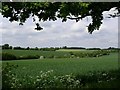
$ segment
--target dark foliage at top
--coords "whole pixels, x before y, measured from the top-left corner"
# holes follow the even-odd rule
[[[68,19],[73,20],[75,20],[77,22],[88,16],[91,16],[92,20],[92,21],[88,26],[88,32],[91,33],[95,30],[99,30],[100,27],[102,23],[103,17],[103,13],[104,11],[108,11],[112,8],[114,8],[119,11],[118,12],[111,15],[107,18],[116,17],[120,16],[120,2],[84,2],[86,3],[80,2],[71,2],[73,3],[67,2],[18,2],[3,2],[2,5],[2,9],[1,9],[3,17],[9,18],[9,21],[18,21],[20,25],[23,25],[28,18],[31,17],[33,18],[33,23],[34,21],[37,27],[34,29],[40,30],[44,29],[40,26],[40,24],[36,22],[35,16],[37,16],[39,20],[39,21],[43,21],[52,20],[54,21],[58,19],[59,18],[63,21],[61,22],[66,22]]]

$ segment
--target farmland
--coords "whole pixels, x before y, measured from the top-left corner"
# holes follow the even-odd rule
[[[90,57],[97,57],[105,55],[108,55],[110,52],[107,50],[98,50],[100,51],[96,50],[78,50],[80,49],[76,50],[70,49],[71,50],[66,49],[68,50],[64,49],[59,49],[61,50],[53,51],[47,51],[33,50],[3,50],[3,55],[4,57],[4,53],[12,54],[16,56],[16,58],[17,58],[33,56],[37,58],[31,58],[33,59],[37,59],[41,56],[43,56],[45,58],[75,58]],[[23,59],[25,58],[21,58]]]
[[[3,64],[4,66],[4,63],[9,62],[11,64],[15,64],[19,66],[15,72],[19,74],[18,75],[22,76],[23,74],[23,77],[26,73],[30,75],[31,73],[31,75],[35,75],[36,76],[41,70],[43,71],[54,70],[55,74],[59,75],[62,74],[63,74],[63,75],[72,73],[77,74],[85,74],[89,71],[106,70],[106,71],[108,70],[117,69],[118,67],[118,59],[117,54],[112,54],[109,56],[104,56],[97,58],[88,58],[74,59],[76,58],[68,59],[48,59],[36,60],[38,59],[30,60],[23,60],[11,61],[7,61],[3,62]]]
[[[47,51],[31,50],[3,50],[3,54],[5,52],[13,54],[17,56],[35,55],[45,56],[48,57],[48,58],[42,59],[36,59],[28,60],[30,59],[24,60],[15,60],[2,62],[4,66],[4,63],[9,62],[11,64],[15,64],[19,66],[17,70],[15,72],[19,73],[20,76],[24,75],[26,73],[33,75],[37,75],[41,70],[45,71],[50,70],[54,70],[55,74],[59,75],[60,74],[68,74],[72,73],[77,74],[85,74],[89,71],[106,70],[117,69],[118,67],[118,54],[116,53],[110,53],[110,55],[103,56],[99,57],[94,57],[76,58],[77,57],[69,58],[62,58],[63,57],[62,56],[66,55],[70,56],[69,52],[79,53],[83,52],[86,53],[90,52],[89,53],[95,52],[92,50],[74,50],[66,50],[66,52],[63,48],[63,50],[53,51]],[[54,58],[49,58],[51,55],[58,56],[60,57],[61,55],[61,58]],[[27,68],[27,73],[26,71]],[[25,70],[24,68],[25,66]],[[31,72],[32,70],[32,74]]]
[[[46,51],[32,50],[3,50],[2,53],[6,53],[5,52],[13,54],[17,56],[31,55],[40,55],[47,56],[55,54],[55,55],[64,56],[65,54],[69,54],[69,52],[80,52],[78,53],[82,52],[87,53],[88,52],[92,52],[95,50],[82,50],[78,49],[80,50],[70,49],[59,49],[61,50],[51,51]]]
[[[30,50],[3,50],[4,54],[5,52],[14,54],[16,56],[34,55],[38,55],[47,57],[48,58],[38,59],[30,59],[12,60],[6,60],[2,62],[4,68],[7,62],[8,63],[12,65],[18,65],[18,67],[17,68],[12,70],[12,72],[14,72],[21,81],[24,77],[25,76],[30,76],[34,78],[35,80],[36,76],[40,75],[41,70],[42,71],[45,72],[53,70],[52,76],[62,76],[71,74],[75,76],[80,75],[88,75],[88,73],[93,72],[99,72],[97,71],[104,72],[102,71],[108,72],[112,70],[117,70],[118,68],[118,53],[116,52],[111,52],[107,55],[105,55],[98,57],[80,57],[78,58],[74,57],[70,58],[72,57],[67,58],[61,56],[67,55],[70,56],[72,55],[70,53],[72,52],[73,55],[77,55],[79,53],[93,53],[97,51],[91,50],[72,50],[66,50],[48,51]],[[51,56],[51,55],[55,56],[59,56],[61,58],[49,57],[47,56]]]

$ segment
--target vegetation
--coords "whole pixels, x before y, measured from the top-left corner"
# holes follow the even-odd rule
[[[12,49],[12,46],[9,46],[9,44],[4,44],[3,46],[2,44],[2,49]]]
[[[28,48],[23,48],[19,46],[20,47],[15,47],[8,45],[10,44],[5,44],[3,45],[2,46],[2,60],[13,60],[28,59],[36,59],[51,58],[55,58],[53,59],[58,58],[78,58],[93,57],[100,57],[105,55],[109,55],[111,53],[120,51],[119,50],[119,48],[117,48],[109,47],[108,49],[92,48],[86,49],[82,47],[66,47],[68,46],[61,47],[57,47],[53,48],[55,47],[45,48],[40,48],[36,47],[34,48],[26,47]]]
[[[60,77],[52,76],[51,78],[51,72],[52,74],[53,70],[45,72],[43,72],[41,71],[39,75],[33,78],[34,77],[27,75],[29,76],[26,76],[22,79],[21,80],[17,78],[17,76],[11,72],[11,68],[14,66],[12,65],[7,64],[5,68],[4,68],[2,72],[3,72],[3,81],[4,79],[3,83],[4,87],[3,85],[4,90],[6,88],[36,88],[34,89],[41,88],[62,88],[60,87],[65,88],[76,88],[76,87],[78,88],[80,83],[79,81],[75,79],[76,78],[71,75],[59,76]],[[9,83],[8,81],[9,79]]]
[[[32,48],[28,47],[24,48],[26,47],[15,46],[17,47],[11,46],[8,44],[3,44],[5,45],[1,45],[0,48],[1,46],[3,50],[6,49],[19,50],[34,50],[47,51],[54,51],[63,49],[64,51],[64,49],[67,50],[120,50],[120,48],[118,48],[110,47],[105,49],[97,48],[91,48],[77,47],[69,47],[65,46],[61,47],[52,47],[38,48],[39,47]]]
[[[119,88],[118,84],[119,82],[119,74],[117,69],[118,69],[117,53],[116,52],[114,53],[110,53],[110,55],[103,56],[99,57],[93,57],[75,58],[63,58],[65,57],[59,58],[54,58],[52,57],[48,59],[44,58],[35,60],[33,59],[29,60],[25,60],[22,58],[24,60],[11,60],[3,61],[2,63],[3,67],[2,72],[2,77],[3,89],[10,88],[17,88],[15,89],[22,88],[35,88],[33,89],[42,88],[68,88],[66,89],[75,88],[101,88],[106,87],[110,88],[112,84],[113,86],[114,84],[114,88]],[[85,51],[85,50],[80,52],[80,51],[67,52],[65,51],[47,51],[41,52],[38,50],[32,50],[34,51],[28,50],[3,50],[3,52],[8,52],[13,54],[14,55],[19,56],[24,55],[24,57],[31,54],[32,55],[38,54],[41,53],[46,55],[46,56],[50,53],[54,53],[54,55],[59,55],[63,56],[65,54],[75,55],[79,55],[79,53],[84,53],[85,55],[89,53],[100,52],[98,51]],[[107,86],[104,86],[104,82],[105,84]],[[25,51],[30,51],[28,52]]]
[[[18,58],[14,55],[9,53],[2,53],[2,60],[16,60]]]
[[[37,49],[38,50],[30,50],[30,46],[29,49],[27,46],[27,50],[20,50],[3,49],[2,52],[3,61],[2,64],[2,77],[3,89],[12,88],[18,89],[21,88],[31,88],[35,89],[40,88],[51,88],[49,89],[58,88],[63,88],[67,89],[76,88],[107,88],[112,88],[112,87],[116,88],[120,88],[118,84],[120,83],[120,71],[118,68],[118,49],[111,48],[107,49],[99,49],[101,50],[95,49],[90,50],[86,49],[82,49],[64,48],[53,51],[45,51]]]
[[[3,61],[2,65],[4,66],[7,62],[14,65],[15,64],[17,64],[19,66],[16,71],[15,69],[13,72],[15,72],[20,78],[24,78],[21,76],[26,76],[26,74],[30,75],[34,77],[39,74],[40,71],[46,71],[44,72],[51,70],[53,70],[55,75],[64,75],[72,73],[75,74],[81,74],[83,75],[88,73],[86,72],[93,71],[105,71],[114,70],[118,68],[118,55],[115,53],[114,53],[110,55],[104,56],[97,58],[96,57],[92,58],[91,57],[89,58],[70,58],[72,59],[66,58],[49,59],[37,59],[39,60],[34,59],[28,60],[30,59],[26,60],[21,60]]]
[[[95,50],[91,51],[86,50],[82,51],[80,50],[76,51],[72,50],[74,51],[69,51],[69,49],[67,53],[64,49],[64,51],[58,51],[60,50],[56,51],[51,51],[53,50],[48,51],[44,50],[46,51],[38,50],[3,50],[2,56],[2,60],[7,60],[7,57],[9,61],[10,60],[9,58],[13,59],[11,60],[22,59],[39,59],[40,57],[47,58],[78,58],[93,57],[100,57],[105,55],[109,55],[111,51],[105,50],[98,50],[96,51],[97,50],[93,51]],[[9,57],[8,55],[9,53]],[[14,55],[14,59],[13,57]]]
[[[38,30],[44,29],[40,26],[40,24],[36,22],[36,20],[35,16],[38,17],[39,21],[43,21],[52,20],[54,21],[58,19],[59,18],[64,22],[68,20],[68,19],[73,20],[75,20],[77,22],[82,19],[86,17],[91,16],[92,20],[92,21],[88,26],[88,32],[91,33],[95,30],[98,30],[100,27],[102,23],[103,17],[103,13],[104,11],[108,11],[112,8],[115,8],[115,10],[119,11],[111,15],[110,13],[109,19],[111,17],[115,17],[120,16],[120,6],[119,8],[120,2],[71,2],[73,3],[69,2],[11,2],[3,2],[2,5],[1,14],[2,12],[3,17],[9,18],[9,21],[15,21],[20,22],[20,25],[24,25],[22,24],[30,17],[34,18],[33,19],[33,23],[34,21],[37,27],[38,28],[34,28]]]
[[[120,49],[110,48],[103,50],[96,48],[91,49],[79,48],[80,49],[84,49],[83,51],[69,51],[67,50],[67,52],[63,51],[59,51],[59,48],[43,48],[41,49],[37,47],[33,48],[27,47],[28,48],[14,47],[8,45],[10,44],[6,44],[2,46],[3,51],[2,56],[3,61],[2,76],[3,89],[13,88],[17,89],[22,88],[31,88],[35,89],[40,88],[65,88],[69,89],[74,88],[102,88],[106,87],[110,88],[112,87],[116,88],[120,88],[118,85],[120,82],[120,71],[118,68],[118,50]],[[36,18],[34,17],[38,17],[39,21],[44,21],[51,20],[55,21],[59,18],[64,22],[65,22],[69,19],[74,20],[77,22],[86,17],[90,16],[92,20],[92,21],[88,26],[88,32],[91,34],[94,30],[98,30],[100,27],[102,23],[103,17],[103,13],[104,11],[108,11],[112,8],[115,8],[118,12],[113,14],[108,18],[120,16],[120,2],[106,2],[108,3],[102,2],[84,2],[86,3],[80,2],[72,2],[74,3],[66,2],[20,2],[22,3],[14,2],[4,2],[2,3],[2,7],[0,10],[3,16],[9,19],[10,22],[15,21],[19,22],[20,25],[23,25],[28,18],[32,17],[37,27],[34,29],[38,30],[42,30],[43,29],[40,25],[40,24],[36,22]],[[74,48],[69,48],[66,46],[61,49],[73,49]],[[16,59],[24,59],[22,60],[14,60]],[[9,49],[15,49],[13,50],[7,50]],[[29,60],[23,60],[27,58]],[[36,59],[32,58],[37,58],[37,61]],[[76,49],[75,46],[74,49]],[[9,62],[10,64],[7,63]]]
[[[101,88],[102,85],[102,88],[107,88],[104,85],[105,82],[107,87],[108,85],[108,88],[116,88],[120,88],[118,84],[120,81],[120,70],[116,70],[107,72],[91,72],[86,75],[80,75],[74,76],[73,74],[58,76],[52,75],[53,71],[53,70],[48,71],[46,72],[40,71],[40,73],[35,77],[30,76],[29,74],[23,78],[22,79],[18,78],[16,74],[15,73],[14,74],[12,70],[13,66],[15,68],[19,66],[11,65],[10,65],[7,63],[2,70],[3,85],[3,89],[13,88],[17,89],[22,88],[32,88],[36,89],[47,88],[51,89],[54,88],[66,88],[70,89],[75,88]],[[112,84],[112,87],[111,86]]]
[[[2,60],[14,60],[27,59],[39,59],[39,56],[37,55],[33,55],[21,56],[15,56],[14,54],[8,53],[2,53]]]

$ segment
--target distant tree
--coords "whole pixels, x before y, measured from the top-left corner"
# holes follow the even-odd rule
[[[9,46],[9,49],[12,49],[12,46]]]
[[[110,47],[109,46],[108,50],[119,50],[120,48]]]
[[[59,50],[59,47],[55,47],[55,50]]]
[[[67,47],[67,49],[85,49],[87,48],[81,47]]]
[[[29,50],[31,48],[27,47],[26,50]]]
[[[61,48],[66,49],[67,49],[67,46],[64,46]]]
[[[19,46],[20,47],[14,47],[14,50],[19,50],[23,49]]]
[[[87,48],[87,50],[101,50],[101,48]]]
[[[39,50],[38,47],[35,47],[35,50]]]
[[[9,44],[4,44],[2,47],[2,49],[9,49]]]

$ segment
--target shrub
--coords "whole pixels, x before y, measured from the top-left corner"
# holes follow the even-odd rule
[[[87,57],[99,57],[105,55],[109,55],[111,53],[109,51],[101,50],[96,50],[98,51],[86,52],[75,52],[71,54],[74,55],[74,56],[82,58]],[[70,53],[71,53],[71,52],[70,51]]]
[[[55,76],[51,74],[53,74],[53,70],[50,70],[46,72],[40,71],[40,74],[33,79],[33,77],[29,75],[24,76],[24,78],[23,79],[19,79],[17,76],[17,75],[14,74],[12,70],[13,68],[17,68],[16,67],[15,65],[11,65],[7,64],[2,70],[3,75],[2,73],[2,75],[3,79],[2,77],[3,81],[2,79],[3,83],[3,89],[14,88],[35,88],[33,89],[42,88],[80,88],[81,86],[81,85],[80,81],[75,78],[76,77],[71,74],[69,75],[59,76]]]
[[[2,53],[2,60],[14,60],[18,59],[15,55],[8,53]]]
[[[31,56],[33,55],[29,55],[27,56],[20,56],[19,59],[39,59],[40,56],[39,55],[35,55]]]
[[[4,89],[11,88],[11,86],[17,84],[18,83],[18,79],[17,81],[15,73],[12,72],[13,69],[18,67],[18,65],[10,65],[8,62],[6,65],[2,67],[2,88]]]
[[[8,53],[2,53],[2,60],[13,60],[26,59],[39,59],[40,56],[38,55],[32,55],[24,56],[20,56],[18,57],[12,54]]]

